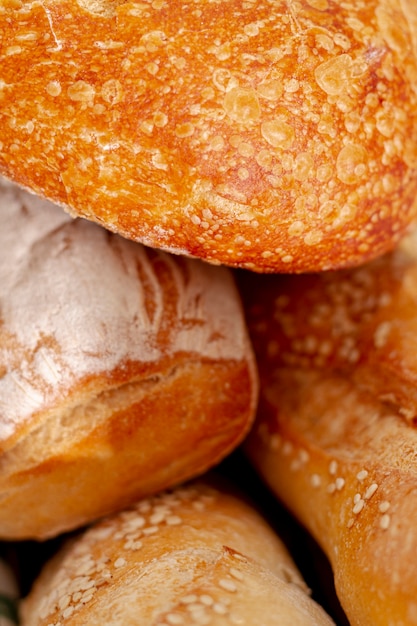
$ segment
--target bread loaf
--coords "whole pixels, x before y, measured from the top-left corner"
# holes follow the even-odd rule
[[[58,208],[16,188],[1,186],[0,207],[4,226],[0,232],[0,374],[0,537],[12,539],[48,537],[83,524],[99,516],[127,505],[134,499],[199,474],[219,461],[243,439],[253,419],[257,397],[257,375],[237,290],[229,270],[157,252],[117,236],[82,219],[74,220]]]
[[[0,172],[43,196],[118,233],[151,246],[212,261],[264,272],[291,272],[312,271],[359,264],[392,248],[416,216],[417,172],[417,20],[411,0],[372,0],[343,3],[336,0],[274,0],[209,2],[114,0],[1,0],[0,5]]]
[[[415,234],[395,252],[359,269],[300,277],[263,277],[255,283],[250,276],[243,276],[249,327],[258,359],[261,382],[261,397],[256,425],[247,443],[246,451],[255,466],[271,488],[321,544],[332,564],[338,596],[352,626],[417,625],[417,567],[415,557],[417,546],[417,461],[416,401],[417,361],[417,239]]]
[[[201,482],[139,502],[133,507],[95,525],[61,550],[42,572],[22,607],[22,626],[68,626],[95,625],[124,626],[143,625],[150,626],[195,625],[228,626],[234,624],[253,626],[330,626],[334,623],[309,596],[307,588],[286,549],[272,530],[253,508],[235,494]]]

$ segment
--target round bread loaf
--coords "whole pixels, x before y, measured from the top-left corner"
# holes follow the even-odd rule
[[[229,0],[224,2],[165,0],[1,0],[0,5],[0,173],[47,198],[118,233],[147,245],[220,263],[266,272],[303,272],[355,265],[391,249],[416,215],[417,175],[417,46],[416,9],[409,0],[371,0],[342,3],[337,0]]]
[[[259,277],[256,285],[249,275],[242,277],[242,287],[247,293],[247,317],[260,369],[261,393],[257,422],[248,440],[246,450],[254,465],[272,489],[323,547],[333,566],[336,590],[351,626],[417,625],[417,566],[415,556],[417,549],[417,432],[415,426],[417,409],[417,231],[395,252],[354,270],[295,277]]]
[[[253,508],[236,495],[202,483],[197,483],[138,503],[134,507],[97,524],[63,548],[46,566],[22,606],[22,626],[92,626],[105,624],[111,626],[195,626],[199,625],[228,626],[235,624],[254,626],[332,626],[333,622],[309,596],[307,588],[285,547],[272,530]]]
[[[258,380],[239,298],[230,270],[156,251],[124,239],[82,219],[73,220],[60,209],[12,186],[0,188],[0,210],[5,227],[0,230],[0,537],[12,539],[48,537],[83,524],[128,504],[134,499],[196,475],[219,461],[241,441],[253,420],[257,397]]]

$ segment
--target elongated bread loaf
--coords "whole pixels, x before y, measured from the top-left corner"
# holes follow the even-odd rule
[[[0,0],[0,172],[44,196],[123,235],[154,247],[259,271],[310,271],[358,264],[392,248],[416,214],[417,174],[417,47],[416,11],[410,0],[372,0],[343,3],[333,0],[184,1],[92,0]]]
[[[251,626],[330,626],[334,623],[309,596],[307,588],[286,549],[277,536],[255,510],[236,495],[201,482],[139,502],[133,507],[95,525],[61,550],[44,569],[22,607],[22,626],[75,626],[88,625],[131,626],[141,625],[152,626],[197,625],[226,626],[237,624]]]
[[[4,538],[43,538],[67,530],[128,504],[131,500],[198,474],[219,461],[240,442],[251,424],[257,398],[257,374],[237,291],[230,271],[155,251],[126,240],[82,219],[74,220],[58,208],[15,187],[1,187],[0,204],[3,226],[0,232],[0,536]]]
[[[276,277],[256,283],[245,277],[248,321],[258,359],[261,381],[261,397],[257,422],[246,448],[247,454],[272,489],[322,545],[332,564],[338,596],[352,626],[417,625],[417,566],[415,556],[417,549],[417,432],[415,428],[417,371],[417,239],[415,235],[394,253],[357,270],[288,279]]]

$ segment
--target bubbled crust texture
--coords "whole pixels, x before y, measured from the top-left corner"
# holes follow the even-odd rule
[[[415,215],[417,131],[415,9],[398,0],[356,0],[348,4],[327,0],[184,2],[175,1],[125,2],[118,0],[0,1],[0,172],[64,206],[126,236],[155,247],[259,271],[312,271],[356,264],[392,248]]]
[[[7,538],[44,538],[78,526],[124,506],[136,498],[194,476],[216,463],[235,447],[245,435],[254,417],[258,386],[257,375],[237,290],[229,270],[147,249],[82,219],[74,220],[56,206],[0,181],[0,211],[7,227],[0,231],[0,536]]]
[[[333,622],[308,596],[308,591],[288,553],[278,538],[253,509],[236,496],[201,483],[193,485],[140,502],[136,506],[98,524],[65,548],[46,567],[23,605],[22,626],[75,626],[83,625],[136,626],[141,623],[150,626],[228,626],[234,624],[253,626],[332,626]]]
[[[247,444],[247,452],[265,480],[323,546],[333,565],[337,592],[351,626],[385,626],[389,624],[417,625],[417,573],[415,559],[417,536],[415,521],[417,513],[416,416],[416,381],[417,251],[415,234],[395,252],[359,269],[312,276],[265,280],[258,290],[253,283],[247,302],[248,320],[261,372],[261,398],[256,425]]]

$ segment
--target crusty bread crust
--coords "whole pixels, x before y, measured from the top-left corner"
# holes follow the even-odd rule
[[[415,557],[417,549],[417,469],[416,392],[417,370],[416,348],[417,290],[417,248],[415,234],[395,252],[356,270],[311,276],[286,278],[265,277],[261,287],[259,280],[249,289],[250,277],[246,277],[248,323],[258,359],[261,382],[261,397],[256,424],[245,448],[252,461],[271,488],[321,544],[332,563],[338,596],[352,626],[386,626],[390,624],[417,625],[417,569]]]
[[[251,424],[255,410],[258,386],[256,369],[237,290],[229,270],[151,250],[110,233],[82,219],[73,220],[60,209],[17,188],[3,185],[0,198],[1,215],[8,227],[0,231],[0,458],[0,536],[7,538],[43,538],[70,529],[123,506],[135,499],[196,475],[219,461],[241,441]]]
[[[22,606],[22,626],[79,626],[83,625],[134,626],[183,626],[247,624],[251,626],[332,626],[333,622],[309,596],[307,588],[285,547],[258,513],[236,494],[200,482],[140,502],[133,507],[95,525],[61,550],[44,569]]]
[[[344,3],[333,0],[275,0],[211,2],[92,0],[0,0],[0,172],[39,194],[132,239],[173,252],[264,272],[294,272],[319,270],[358,264],[393,247],[416,214],[417,176],[417,57],[415,8],[407,0],[373,0]]]

